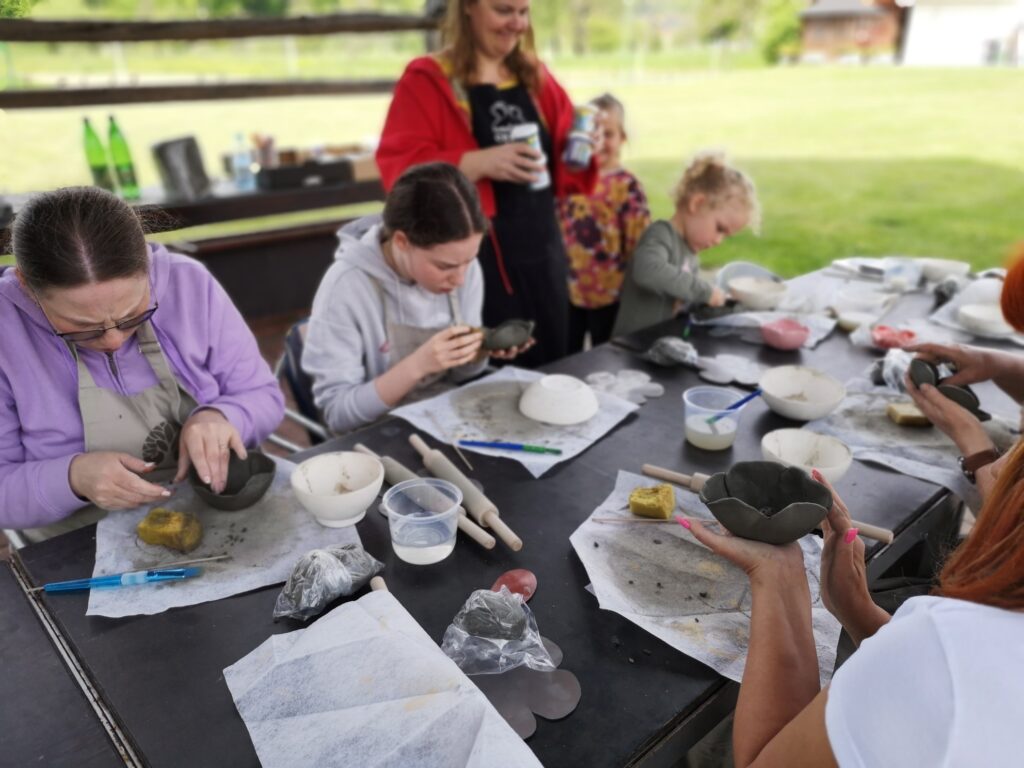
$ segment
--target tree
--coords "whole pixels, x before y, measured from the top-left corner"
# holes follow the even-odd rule
[[[803,0],[764,0],[758,22],[758,46],[765,60],[770,63],[777,63],[781,57],[795,55],[799,50],[801,35],[800,13],[805,7]]]
[[[28,15],[36,0],[0,0],[0,18],[20,18]]]
[[[716,41],[730,40],[750,36],[760,5],[760,0],[701,0],[697,10],[697,20],[699,35],[705,41]]]

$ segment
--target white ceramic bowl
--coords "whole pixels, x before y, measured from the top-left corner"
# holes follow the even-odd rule
[[[959,309],[957,315],[959,323],[967,330],[983,336],[1010,336],[1015,330],[1005,321],[999,304],[964,304]]]
[[[837,322],[838,326],[844,331],[851,332],[863,325],[872,325],[877,319],[877,315],[871,313],[852,311],[850,312],[843,312],[838,315]]]
[[[751,276],[747,275],[734,278],[728,281],[728,289],[739,302],[749,309],[756,310],[767,310],[774,309],[785,295],[787,289],[785,283],[779,282],[770,278]]]
[[[776,413],[784,417],[800,421],[808,421],[824,417],[833,411],[845,397],[846,391],[844,385],[838,380],[819,370],[803,366],[791,365],[769,369],[761,378],[760,384],[766,404]]]
[[[519,410],[525,416],[534,421],[561,426],[578,424],[587,421],[597,413],[599,406],[597,396],[589,385],[577,378],[562,374],[553,374],[545,376],[529,385],[523,393],[519,402]]]
[[[319,455],[300,463],[292,473],[291,484],[296,496],[305,508],[312,513],[319,523],[328,527],[341,527],[353,525],[363,519],[365,512],[380,491],[384,478],[384,467],[377,458],[356,452],[332,452]]]
[[[936,258],[919,258],[915,260],[921,265],[924,277],[927,281],[938,282],[950,276],[960,277],[965,276],[970,272],[971,266],[968,262]]]
[[[775,461],[788,466],[796,466],[809,473],[816,468],[829,482],[834,483],[844,476],[852,463],[852,453],[848,446],[834,437],[819,434],[803,429],[790,428],[775,430],[764,435],[761,442],[762,455],[766,460]]]

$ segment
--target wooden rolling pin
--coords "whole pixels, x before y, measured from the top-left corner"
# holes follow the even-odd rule
[[[700,492],[710,475],[699,473],[688,475],[645,463],[641,469],[644,475],[676,484],[695,492]],[[857,528],[860,536],[887,544],[891,544],[894,538],[893,531],[862,522],[851,520],[851,526]]]
[[[382,577],[378,576],[371,577],[370,583],[371,591],[389,591],[385,581]]]
[[[355,444],[354,450],[376,458],[383,464],[385,471],[385,480],[390,485],[395,485],[406,480],[419,479],[417,475],[393,458],[386,456],[380,456],[362,444]],[[459,510],[458,528],[464,533],[487,550],[495,548],[496,540],[489,533],[468,518],[465,508],[460,505]]]
[[[500,520],[498,509],[445,455],[438,450],[430,448],[418,434],[412,434],[409,438],[410,443],[423,459],[424,466],[435,476],[453,483],[462,491],[464,504],[469,514],[480,525],[491,530],[508,546],[514,551],[522,550],[523,542],[512,530]]]

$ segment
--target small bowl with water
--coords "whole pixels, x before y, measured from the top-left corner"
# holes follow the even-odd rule
[[[449,556],[455,547],[459,508],[462,501],[462,491],[449,481],[433,478],[416,478],[393,485],[383,496],[382,506],[388,518],[392,544],[395,554],[406,563],[424,565],[439,562]]]
[[[721,387],[697,386],[683,392],[685,431],[686,440],[697,448],[712,451],[728,449],[733,445],[745,405],[733,411],[726,411],[729,407],[743,398],[745,394],[731,388]],[[709,424],[707,419],[724,413],[720,418]]]

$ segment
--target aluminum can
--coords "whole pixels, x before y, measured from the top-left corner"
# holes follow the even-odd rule
[[[566,165],[575,170],[580,170],[588,166],[592,157],[593,145],[591,137],[598,109],[592,105],[587,104],[575,108],[573,127],[570,133],[562,159]]]
[[[540,173],[538,179],[530,184],[530,188],[534,190],[541,190],[550,186],[550,176],[546,165],[547,161],[541,142],[538,123],[529,122],[514,126],[508,134],[510,142],[522,142],[541,153],[541,162],[545,164],[543,169]]]

